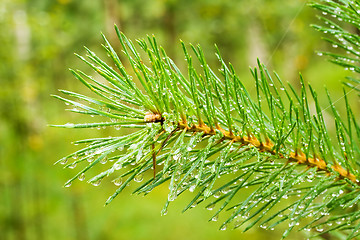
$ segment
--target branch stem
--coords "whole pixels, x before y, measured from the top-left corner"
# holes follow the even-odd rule
[[[218,126],[217,129],[223,133],[224,139],[229,140],[240,143],[242,146],[249,145],[256,147],[260,152],[267,152],[273,155],[278,155],[280,159],[286,159],[290,162],[296,162],[299,164],[306,165],[309,167],[317,167],[318,171],[322,171],[328,174],[332,174],[333,170],[339,174],[339,179],[347,179],[356,184],[360,186],[360,181],[356,179],[356,176],[348,171],[338,164],[331,166],[331,171],[328,167],[326,163],[323,159],[319,158],[307,158],[306,155],[298,150],[295,152],[291,152],[288,157],[285,156],[281,153],[277,153],[273,147],[274,145],[268,138],[265,143],[260,141],[256,137],[250,136],[237,136],[232,133],[225,130]],[[205,135],[215,135],[216,131],[208,126],[204,123],[198,125],[194,124],[191,126],[184,122],[178,122],[178,130],[185,129],[189,132],[201,132]]]

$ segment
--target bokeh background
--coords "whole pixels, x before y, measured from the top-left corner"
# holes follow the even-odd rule
[[[104,207],[105,201],[117,187],[110,183],[104,183],[97,187],[77,181],[69,188],[63,188],[64,182],[76,173],[76,169],[63,170],[60,166],[53,166],[54,162],[77,148],[71,142],[83,138],[115,134],[109,130],[94,131],[58,129],[47,127],[49,123],[58,124],[80,121],[80,117],[64,111],[65,105],[49,96],[57,93],[57,88],[83,92],[87,90],[71,76],[68,67],[90,71],[73,53],[85,54],[84,45],[104,57],[100,32],[103,32],[118,50],[119,47],[114,29],[114,22],[131,39],[143,38],[153,34],[171,57],[185,70],[179,39],[187,43],[200,44],[214,69],[218,68],[215,52],[214,43],[218,45],[226,61],[232,62],[238,73],[250,88],[252,83],[249,66],[255,66],[257,57],[271,69],[276,70],[284,81],[292,82],[297,86],[300,71],[322,96],[325,83],[335,100],[341,93],[340,83],[348,73],[316,55],[315,50],[327,50],[329,46],[322,41],[320,34],[314,31],[309,25],[318,21],[314,10],[306,6],[304,0],[257,0],[247,1],[223,0],[61,0],[0,0],[0,204],[0,240],[51,239],[77,239],[82,240],[115,239],[279,239],[281,231],[266,231],[256,227],[244,234],[239,230],[218,231],[219,222],[207,222],[212,213],[199,206],[181,215],[181,211],[190,199],[190,194],[181,197],[174,202],[166,216],[159,216],[168,192],[166,185],[145,197],[131,195],[131,187],[120,195],[108,206]],[[303,235],[295,232],[290,239],[304,239]],[[326,108],[326,97],[320,98]]]

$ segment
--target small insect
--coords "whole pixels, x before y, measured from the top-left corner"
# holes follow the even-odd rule
[[[149,112],[147,112],[144,117],[144,121],[147,122],[161,122],[163,119],[161,115],[157,113]]]

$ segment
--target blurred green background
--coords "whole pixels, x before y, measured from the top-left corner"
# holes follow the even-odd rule
[[[49,96],[57,93],[57,89],[67,89],[86,93],[86,89],[69,74],[68,67],[90,71],[72,53],[84,54],[84,44],[103,57],[100,32],[104,33],[118,50],[119,46],[113,27],[115,22],[130,39],[142,38],[153,34],[180,66],[185,70],[179,39],[187,43],[201,44],[212,66],[218,68],[215,56],[214,42],[218,45],[226,61],[232,62],[242,79],[251,87],[252,83],[248,66],[255,66],[257,57],[271,69],[276,69],[284,81],[297,82],[300,70],[306,81],[310,81],[319,94],[323,94],[323,84],[327,85],[335,99],[341,95],[340,82],[348,73],[332,65],[315,54],[315,50],[325,50],[329,47],[320,40],[320,35],[308,26],[316,21],[315,11],[306,6],[303,0],[254,0],[250,1],[220,0],[104,0],[100,1],[76,0],[0,0],[0,11],[0,233],[0,239],[8,240],[37,239],[208,239],[279,239],[281,231],[268,232],[257,227],[243,234],[240,230],[218,231],[219,223],[207,221],[212,214],[200,206],[181,215],[181,211],[190,199],[190,194],[183,196],[173,203],[165,217],[159,215],[167,196],[167,186],[161,187],[146,197],[131,195],[131,187],[120,195],[109,206],[104,207],[105,200],[115,191],[116,186],[106,181],[98,187],[76,181],[70,188],[62,187],[64,182],[76,173],[76,169],[63,170],[60,166],[53,166],[54,162],[77,148],[69,143],[82,138],[115,134],[120,132],[56,129],[46,127],[49,123],[58,124],[80,121],[80,117],[64,111],[65,105]],[[304,239],[303,235],[295,232],[290,239]]]

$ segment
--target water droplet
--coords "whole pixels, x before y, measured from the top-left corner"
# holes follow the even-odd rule
[[[73,182],[68,182],[63,186],[66,187],[70,187],[72,183]]]
[[[211,196],[212,192],[210,189],[206,189],[204,193],[204,196],[207,197]]]
[[[224,225],[219,229],[222,231],[226,230],[227,229],[227,225],[226,224]]]
[[[87,159],[87,160],[89,163],[93,162],[94,158],[93,156],[89,156]]]
[[[74,163],[70,165],[69,168],[74,169],[76,167],[77,163]]]
[[[221,192],[216,192],[214,195],[215,198],[219,198],[221,196]]]
[[[117,186],[120,186],[122,183],[122,178],[120,178],[122,177],[118,178],[114,180],[113,179],[113,183]]]
[[[139,174],[135,176],[134,179],[135,182],[141,182],[143,179],[143,174]]]
[[[94,186],[99,186],[101,182],[101,179],[98,180],[94,182],[92,182],[90,183]]]
[[[214,209],[215,205],[216,204],[212,204],[206,207],[206,209],[210,211]]]
[[[114,166],[113,166],[115,170],[120,170],[122,168],[122,164],[120,163],[115,163]]]
[[[260,228],[265,229],[267,228],[267,226],[262,224],[262,225],[259,226]]]
[[[60,160],[60,164],[65,165],[68,161],[67,157],[66,159],[65,157],[61,162]]]
[[[173,158],[176,162],[176,160],[180,159],[181,155],[182,154],[175,154],[177,155],[173,155]]]
[[[194,191],[196,187],[195,183],[194,185],[190,186],[189,190],[190,192],[194,192]]]
[[[163,216],[167,215],[168,211],[167,208],[164,208],[161,212],[162,217]]]
[[[82,174],[78,176],[78,178],[81,182],[82,181],[85,179],[85,175],[83,172]]]
[[[222,189],[221,191],[224,195],[225,194],[231,191],[231,189],[229,188],[224,188],[226,189]]]
[[[176,198],[177,197],[175,192],[171,192],[168,196],[168,200],[170,201],[174,201]]]
[[[102,164],[106,164],[108,159],[106,158],[108,157],[105,157],[101,159],[100,162]]]
[[[219,216],[220,215],[216,215],[210,220],[213,221],[217,221]]]

